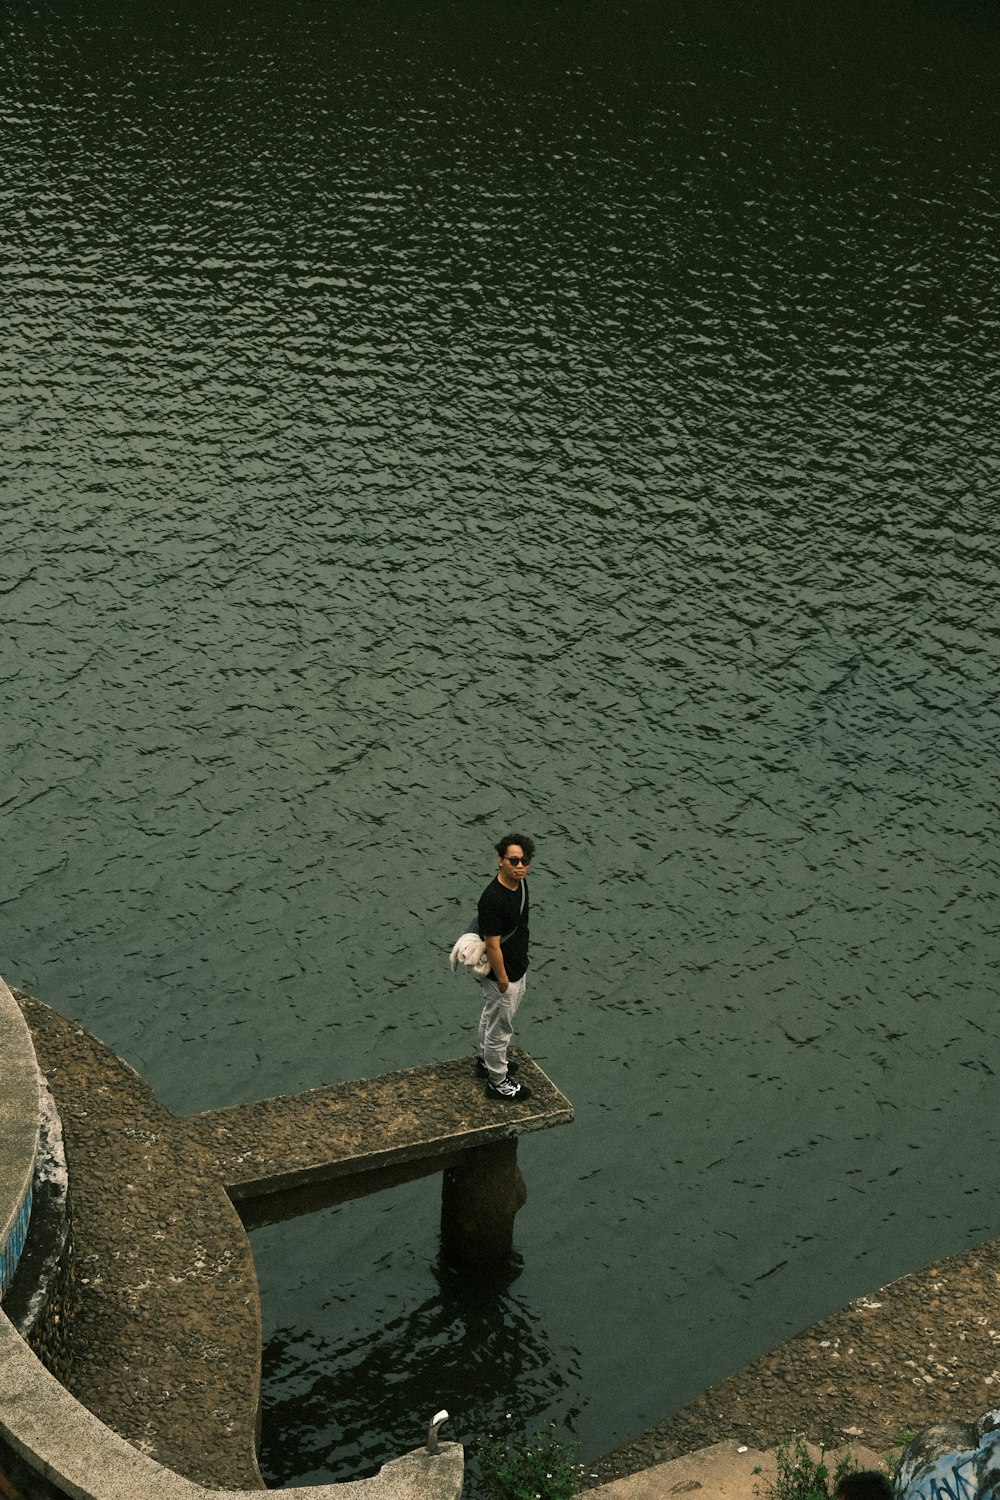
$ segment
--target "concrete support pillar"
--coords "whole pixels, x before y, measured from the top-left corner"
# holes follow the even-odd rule
[[[515,1138],[468,1149],[460,1162],[443,1173],[441,1229],[442,1250],[448,1258],[462,1262],[483,1265],[495,1264],[509,1256],[513,1246],[513,1217],[526,1201],[527,1191],[517,1163],[517,1142]]]

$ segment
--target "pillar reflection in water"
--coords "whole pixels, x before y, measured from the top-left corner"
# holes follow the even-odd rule
[[[261,1465],[269,1484],[279,1484],[292,1470],[300,1483],[322,1475],[344,1480],[370,1473],[412,1441],[413,1427],[436,1400],[450,1412],[450,1439],[472,1445],[477,1434],[503,1424],[510,1412],[529,1430],[549,1411],[560,1411],[569,1429],[573,1426],[572,1393],[578,1377],[574,1364],[553,1359],[538,1313],[513,1291],[524,1265],[516,1251],[503,1265],[475,1270],[457,1267],[441,1257],[431,1269],[435,1292],[380,1329],[360,1332],[338,1344],[303,1326],[281,1328],[264,1346],[263,1373],[269,1396],[262,1422]]]

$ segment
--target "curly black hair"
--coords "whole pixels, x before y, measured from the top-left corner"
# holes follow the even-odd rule
[[[501,838],[495,846],[496,852],[502,857],[506,856],[508,849],[513,845],[519,845],[529,863],[532,859],[535,847],[534,841],[529,837],[516,833],[510,833]]]

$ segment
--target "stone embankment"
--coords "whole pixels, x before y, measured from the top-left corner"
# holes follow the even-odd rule
[[[473,1260],[507,1252],[524,1191],[515,1159],[518,1135],[573,1120],[572,1107],[529,1057],[520,1058],[533,1098],[500,1113],[490,1106],[468,1058],[183,1119],[169,1114],[135,1071],[79,1026],[32,998],[0,986],[0,1011],[10,1045],[0,1056],[0,1073],[20,1078],[14,1103],[0,1119],[3,1145],[13,1164],[0,1186],[12,1285],[0,1319],[0,1492],[19,1463],[17,1486],[29,1500],[52,1500],[44,1482],[76,1500],[157,1492],[159,1500],[208,1492],[261,1490],[256,1454],[260,1390],[260,1305],[245,1222],[266,1222],[424,1175],[443,1176],[442,1230],[456,1253]],[[47,1313],[60,1327],[58,1380],[29,1350],[6,1314],[13,1305],[37,1307],[38,1297],[25,1296],[17,1275],[46,1093],[39,1067],[58,1109],[72,1203],[72,1293]],[[355,1500],[456,1500],[462,1481],[462,1446],[442,1441],[436,1457],[420,1450],[385,1466],[375,1478],[309,1489],[312,1499],[358,1491]],[[414,1442],[420,1441],[431,1413],[414,1413]],[[34,1220],[19,1266],[23,1283],[36,1224]],[[494,1187],[484,1204],[478,1185],[485,1173]]]

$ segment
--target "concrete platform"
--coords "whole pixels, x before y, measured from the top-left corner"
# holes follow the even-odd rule
[[[528,1102],[510,1105],[489,1099],[469,1057],[409,1068],[365,1079],[185,1117],[184,1127],[215,1160],[217,1172],[247,1223],[254,1226],[333,1204],[455,1166],[469,1151],[574,1120],[572,1105],[528,1054],[515,1051],[521,1078],[533,1092]]]
[[[67,1337],[70,1360],[67,1388],[87,1409],[139,1451],[195,1483],[235,1489],[264,1487],[256,1458],[260,1374],[260,1306],[252,1255],[243,1225],[217,1173],[215,1161],[160,1104],[140,1076],[82,1028],[30,997],[18,994],[36,1052],[61,1116],[70,1183],[78,1294]]]
[[[513,1107],[488,1099],[470,1057],[185,1118],[175,1117],[158,1102],[148,1084],[104,1044],[33,997],[15,992],[62,1121],[70,1184],[79,1296],[67,1340],[70,1356],[69,1391],[94,1415],[143,1454],[199,1485],[230,1489],[264,1488],[256,1457],[260,1394],[261,1325],[258,1287],[244,1222],[268,1222],[430,1173],[461,1175],[460,1164],[481,1158],[484,1171],[516,1172],[515,1147],[519,1134],[572,1120],[573,1108],[530,1058],[521,1053],[521,1073],[535,1092],[531,1100]],[[430,1413],[414,1413],[416,1444]]]
[[[761,1500],[777,1476],[776,1449],[761,1450],[731,1441],[723,1441],[592,1489],[586,1492],[587,1500],[672,1500],[678,1496],[694,1495],[699,1500]],[[842,1456],[848,1453],[857,1468],[883,1468],[882,1456],[863,1446],[853,1446],[837,1449],[825,1458],[831,1471]],[[821,1451],[809,1443],[810,1454],[818,1460]]]

